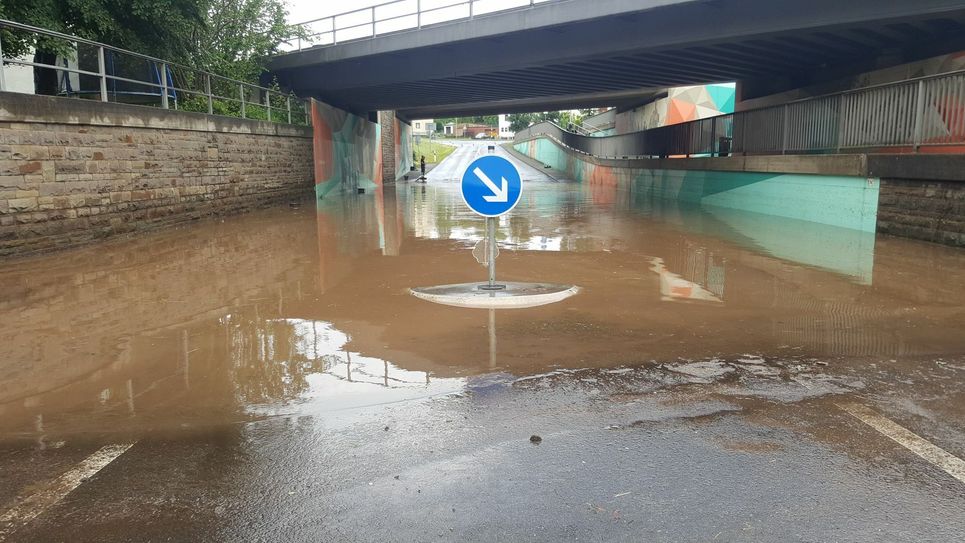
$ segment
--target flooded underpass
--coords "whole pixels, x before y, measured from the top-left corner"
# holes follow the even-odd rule
[[[0,466],[0,541],[961,541],[965,533],[965,254],[959,249],[720,208],[692,207],[609,185],[579,184],[498,147],[493,151],[517,162],[525,187],[521,203],[499,222],[499,279],[578,285],[581,294],[554,305],[494,312],[434,305],[409,295],[408,288],[486,280],[471,251],[485,235],[485,222],[465,208],[457,181],[471,160],[488,152],[486,143],[463,143],[421,183],[401,183],[364,194],[308,202],[0,264]]]

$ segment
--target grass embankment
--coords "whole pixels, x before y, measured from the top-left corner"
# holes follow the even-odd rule
[[[455,147],[435,141],[431,141],[427,138],[420,138],[420,142],[414,145],[415,158],[414,163],[418,167],[420,157],[425,156],[427,164],[437,164],[441,162],[454,151]]]

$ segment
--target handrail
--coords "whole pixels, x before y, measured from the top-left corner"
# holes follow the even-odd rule
[[[5,19],[0,19],[0,29],[8,29],[69,42],[76,52],[82,45],[96,49],[97,71],[30,61],[23,58],[7,58],[0,47],[0,91],[9,91],[4,70],[6,65],[26,66],[97,78],[100,89],[75,93],[79,95],[98,93],[100,101],[108,102],[113,93],[116,102],[119,91],[108,91],[108,82],[119,82],[157,89],[161,109],[169,109],[171,96],[178,108],[177,92],[204,97],[207,103],[207,114],[214,114],[214,100],[225,100],[241,104],[240,113],[242,118],[248,118],[248,106],[264,110],[268,121],[292,123],[292,104],[301,105],[302,111],[298,113],[306,125],[310,123],[310,103],[291,94],[234,79],[190,66],[127,50],[84,38]],[[159,80],[140,80],[109,73],[105,60],[105,52],[110,52],[145,61],[157,71]],[[177,69],[183,83],[196,77],[195,82],[204,84],[204,90],[190,89],[169,79],[174,74]],[[238,92],[233,96],[226,96],[215,93],[211,87],[214,81],[223,82]],[[263,101],[252,102],[245,99],[246,94],[263,96]],[[283,116],[273,120],[273,110]]]
[[[616,109],[610,108],[609,110],[582,118],[580,125],[583,130],[589,135],[615,128]],[[606,122],[602,123],[596,122],[601,119],[606,119]]]
[[[583,125],[572,123],[572,127],[575,133],[587,136],[591,134],[591,132],[582,126]]]
[[[295,25],[311,30],[308,26],[323,22],[325,29],[307,34],[308,43],[303,43],[303,37],[295,38],[294,43],[286,42],[293,47],[292,51],[299,51],[309,48],[330,46],[349,41],[372,39],[378,36],[407,30],[417,30],[423,27],[474,19],[480,16],[511,11],[532,9],[539,4],[570,0],[517,0],[519,5],[477,13],[476,7],[488,0],[456,0],[441,5],[437,4],[430,8],[422,9],[422,0],[392,0],[387,2],[302,22]],[[460,7],[467,8],[467,14],[437,21],[426,24],[424,16]],[[415,3],[415,10],[379,18],[377,14],[380,9],[390,6],[397,6]],[[414,17],[414,24],[405,25],[385,31],[378,31],[379,23],[397,21]],[[349,18],[366,13],[369,13],[367,20],[345,26],[338,26],[339,19]],[[371,29],[368,33],[339,40],[338,33],[367,27]]]
[[[834,153],[898,149],[916,153],[923,147],[947,146],[951,152],[963,152],[965,145],[965,69],[948,72],[843,91],[672,125],[612,136],[594,137],[566,131],[554,123],[538,123],[516,133],[516,142],[545,136],[574,151],[603,158],[632,158],[686,156],[720,156],[734,154]]]
[[[591,136],[596,133],[605,131],[614,128],[615,123],[609,123],[608,125],[598,126],[591,125],[587,126],[582,123],[574,128],[578,128],[578,131],[584,135]]]

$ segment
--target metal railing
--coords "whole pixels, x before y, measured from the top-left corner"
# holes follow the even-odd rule
[[[924,147],[949,147],[948,152],[965,152],[965,70],[856,89],[802,100],[615,136],[591,137],[569,132],[552,123],[538,123],[517,133],[517,142],[544,135],[580,153],[607,158],[649,158],[653,157],[794,154],[820,154],[866,152],[918,152]]]
[[[583,118],[581,122],[581,128],[585,131],[585,135],[595,135],[597,138],[601,136],[600,132],[608,131],[615,128],[616,110],[612,108],[610,110]]]
[[[304,22],[297,24],[307,30],[307,36],[297,38],[289,45],[294,52],[308,48],[333,45],[348,41],[374,38],[381,35],[407,30],[421,29],[426,26],[472,19],[486,14],[531,8],[538,4],[565,0],[395,0]]]
[[[576,133],[582,135],[587,136],[591,135],[592,131],[585,128],[581,125],[577,124],[571,124],[567,128]]]
[[[7,20],[0,19],[0,29],[9,33],[6,37],[32,44],[43,43],[40,47],[29,46],[31,52],[16,58],[7,58],[0,43],[0,91],[36,93],[154,106],[162,108],[306,125],[310,123],[310,102],[291,94],[225,77],[206,71],[78,37]],[[54,73],[54,78],[48,88],[37,89],[33,72],[38,69]],[[56,51],[41,57],[34,54],[35,50]],[[16,72],[18,67],[29,71]]]
[[[588,125],[584,124],[579,126],[580,130],[579,133],[590,136],[597,137],[602,137],[601,133],[615,128],[615,124],[611,123],[610,125],[596,126]]]

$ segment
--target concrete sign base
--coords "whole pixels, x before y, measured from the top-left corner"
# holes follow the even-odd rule
[[[561,301],[578,293],[580,287],[565,285],[534,283],[521,283],[507,282],[502,290],[485,290],[480,288],[480,282],[415,288],[409,290],[411,294],[421,299],[440,304],[459,307],[490,309],[511,309],[535,307]]]

